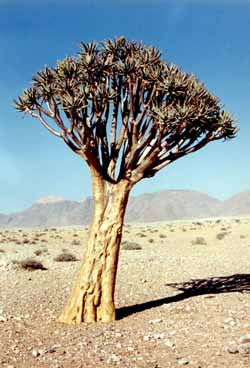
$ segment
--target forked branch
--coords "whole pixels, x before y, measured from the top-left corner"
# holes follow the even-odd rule
[[[24,92],[15,102],[18,111],[25,112],[38,119],[49,132],[62,139],[76,153],[82,156],[90,167],[94,167],[105,180],[115,183],[124,178],[136,182],[144,177],[152,176],[161,169],[177,159],[200,149],[213,140],[234,138],[237,130],[230,115],[222,110],[218,99],[210,94],[206,89],[195,77],[183,72],[177,67],[162,60],[159,50],[139,43],[126,41],[123,36],[113,41],[109,40],[100,45],[96,43],[82,44],[79,55],[60,61],[54,69],[48,67],[34,75],[32,87]]]

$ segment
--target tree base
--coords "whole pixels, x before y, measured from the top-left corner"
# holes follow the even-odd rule
[[[101,308],[101,306],[96,307],[92,305],[90,309],[85,306],[85,308],[79,308],[69,309],[66,307],[62,314],[59,316],[58,321],[62,323],[69,324],[70,324],[93,323],[98,321],[106,323],[110,322],[115,321],[116,318],[115,309],[112,305],[108,308]]]

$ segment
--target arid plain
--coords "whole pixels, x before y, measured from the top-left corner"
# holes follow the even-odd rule
[[[136,224],[126,225],[124,229],[117,280],[116,295],[117,321],[110,324],[85,324],[78,326],[69,326],[58,323],[57,318],[66,300],[83,257],[89,228],[74,227],[33,229],[0,229],[0,366],[11,368],[38,367],[69,368],[102,367],[161,368],[187,366],[194,368],[220,368],[224,367],[243,368],[250,366],[250,217],[229,218]]]

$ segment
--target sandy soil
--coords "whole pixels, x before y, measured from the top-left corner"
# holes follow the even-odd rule
[[[62,253],[70,253],[81,260],[87,237],[87,229],[69,228],[60,229],[2,230],[0,236],[0,367],[66,367],[106,367],[161,368],[187,366],[195,368],[250,367],[250,219],[242,218],[167,223],[130,225],[125,227],[117,280],[116,301],[118,320],[110,324],[84,324],[80,326],[67,326],[57,322],[57,317],[65,302],[81,262],[56,262],[55,257]],[[20,262],[28,257],[41,262],[47,270],[28,271],[21,268]],[[137,250],[125,250],[133,241],[142,247]]]

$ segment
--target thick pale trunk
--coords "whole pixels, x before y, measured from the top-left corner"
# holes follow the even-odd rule
[[[131,186],[130,182],[126,180],[122,180],[117,184],[111,184],[106,182],[98,175],[92,172],[94,199],[95,197],[95,209],[93,221],[90,232],[85,260],[82,265],[72,293],[64,310],[59,319],[62,322],[71,324],[76,323],[99,321],[107,322],[115,319],[114,295],[117,266],[125,211]]]

